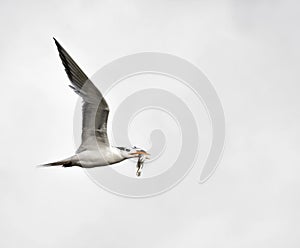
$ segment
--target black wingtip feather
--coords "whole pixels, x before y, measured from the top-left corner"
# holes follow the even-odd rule
[[[84,84],[85,84],[87,80],[90,80],[88,78],[78,65],[76,63],[66,51],[54,37],[53,38],[57,47],[58,53],[59,51],[59,56],[63,65],[65,69],[65,71],[68,77],[71,82],[76,88],[81,89]]]
[[[60,51],[62,47],[58,41],[53,37],[53,41],[54,40],[58,50]]]

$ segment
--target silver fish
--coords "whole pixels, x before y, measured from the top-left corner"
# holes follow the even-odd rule
[[[136,174],[138,178],[139,177],[140,177],[142,172],[143,164],[144,166],[144,161],[145,161],[147,157],[143,154],[140,154],[138,158],[137,165],[136,164],[137,170]]]

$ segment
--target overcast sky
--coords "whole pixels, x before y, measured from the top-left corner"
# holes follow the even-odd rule
[[[65,247],[144,247],[206,247],[263,247],[299,247],[300,200],[299,159],[300,111],[299,84],[300,4],[296,1],[240,1],[157,1],[7,1],[0,2],[0,65],[2,88],[0,93],[1,109],[0,218],[0,247]],[[223,104],[227,124],[226,145],[223,158],[215,174],[205,184],[197,184],[199,173],[196,167],[178,186],[163,195],[145,199],[132,199],[116,196],[96,186],[80,168],[67,168],[37,169],[34,165],[66,157],[74,153],[73,126],[73,116],[77,97],[67,86],[68,82],[52,39],[53,35],[61,42],[89,75],[114,59],[129,54],[146,51],[166,52],[185,58],[200,68],[214,85]]]

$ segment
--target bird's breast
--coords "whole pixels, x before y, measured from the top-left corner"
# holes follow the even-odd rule
[[[125,159],[120,156],[120,155],[109,149],[101,149],[103,150],[91,151],[84,151],[78,154],[77,155],[80,161],[81,166],[85,168],[91,168],[103,166],[107,166],[108,165],[117,163]]]

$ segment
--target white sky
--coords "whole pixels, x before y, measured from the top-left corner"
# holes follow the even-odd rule
[[[0,2],[0,65],[2,88],[0,95],[2,107],[1,132],[0,197],[0,247],[81,247],[203,247],[207,248],[218,247],[299,247],[299,206],[299,134],[300,117],[299,112],[299,57],[300,53],[299,6],[298,1],[156,1],[6,1]],[[103,65],[121,56],[143,51],[156,51],[170,53],[185,58],[201,68],[216,88],[224,107],[227,124],[227,136],[225,152],[221,163],[213,177],[203,185],[196,184],[199,171],[193,170],[184,181],[166,194],[147,199],[129,199],[116,196],[103,190],[92,183],[80,168],[62,169],[58,168],[38,170],[34,165],[66,157],[74,153],[73,129],[73,115],[77,98],[67,86],[68,83],[51,36],[56,37],[90,76]]]

